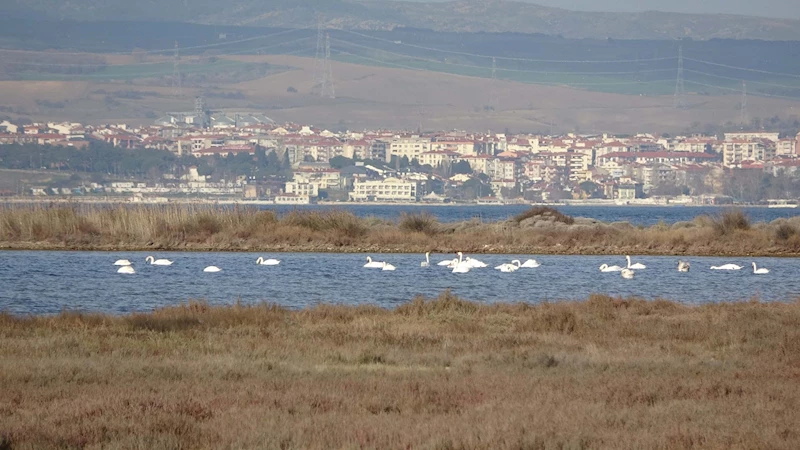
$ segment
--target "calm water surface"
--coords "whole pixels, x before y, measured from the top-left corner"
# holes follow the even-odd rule
[[[407,254],[375,254],[373,259],[389,261],[398,268],[393,272],[362,268],[366,256],[361,254],[300,253],[270,254],[233,253],[158,253],[153,256],[174,260],[174,265],[163,267],[145,264],[146,253],[124,252],[0,252],[0,310],[18,314],[55,314],[65,309],[119,314],[135,311],[148,311],[160,306],[175,305],[190,299],[204,299],[213,304],[272,302],[294,308],[299,308],[319,303],[366,304],[394,307],[420,294],[432,297],[447,289],[467,299],[488,303],[518,301],[536,303],[544,301],[584,299],[593,292],[652,299],[660,297],[692,304],[749,299],[754,296],[766,301],[794,300],[800,292],[800,258],[729,258],[689,257],[693,269],[687,273],[676,272],[677,257],[633,257],[634,261],[646,264],[648,269],[638,271],[634,280],[623,280],[618,273],[600,273],[598,268],[601,263],[625,265],[624,257],[596,256],[474,255],[491,266],[456,275],[434,263],[454,255],[432,255],[432,268],[419,267],[425,255]],[[515,259],[525,260],[530,257],[537,259],[543,266],[533,269],[521,269],[513,273],[501,273],[491,267]],[[137,272],[134,276],[118,274],[113,262],[119,258],[131,259]],[[708,267],[730,262],[745,266],[743,270],[732,272],[711,271]],[[259,266],[254,263],[258,256],[282,259],[280,266]],[[768,275],[753,275],[751,261],[772,270]],[[220,273],[203,273],[203,267],[215,264],[223,269]]]

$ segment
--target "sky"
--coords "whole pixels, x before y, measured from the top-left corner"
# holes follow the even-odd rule
[[[800,0],[514,0],[567,9],[586,11],[630,12],[638,12],[650,10],[685,13],[719,13],[758,16],[789,19],[800,19]],[[443,1],[441,0],[414,0],[418,1]]]

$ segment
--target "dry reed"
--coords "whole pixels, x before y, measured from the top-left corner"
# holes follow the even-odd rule
[[[535,208],[511,220],[489,223],[474,221],[441,224],[429,214],[405,214],[395,223],[369,218],[360,218],[347,211],[293,211],[279,217],[273,212],[249,208],[223,208],[187,205],[125,206],[104,207],[82,206],[0,206],[0,248],[13,249],[143,250],[150,249],[177,250],[391,252],[457,251],[489,253],[595,254],[730,255],[800,255],[800,233],[796,232],[799,222],[794,219],[751,225],[749,219],[740,211],[727,211],[718,218],[699,217],[692,222],[684,222],[670,226],[660,224],[649,227],[634,227],[627,224],[608,224],[579,221],[548,208]]]
[[[56,316],[18,317],[0,313],[0,442],[5,449],[126,448],[264,448],[287,449],[377,448],[506,449],[533,448],[647,448],[794,449],[800,447],[795,415],[800,401],[800,303],[723,303],[691,307],[677,303],[595,295],[583,302],[489,305],[465,301],[445,292],[437,299],[418,298],[395,309],[323,305],[296,311],[270,305],[213,307],[200,301],[130,316],[109,316],[66,312]]]

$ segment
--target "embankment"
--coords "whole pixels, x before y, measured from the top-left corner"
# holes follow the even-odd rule
[[[509,220],[489,223],[476,220],[454,223],[440,223],[431,214],[405,214],[396,222],[372,218],[360,218],[347,211],[294,211],[279,217],[272,211],[253,208],[220,208],[186,205],[154,206],[10,206],[0,209],[0,249],[95,250],[268,251],[363,252],[442,252],[560,254],[718,255],[741,256],[800,256],[800,217],[754,224],[739,210],[729,210],[716,217],[701,216],[692,221],[636,228],[628,223],[603,223],[587,218],[573,218],[546,207],[537,207]]]

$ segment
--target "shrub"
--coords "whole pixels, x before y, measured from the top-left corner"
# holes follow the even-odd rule
[[[787,223],[781,223],[775,231],[775,235],[778,240],[784,241],[788,240],[797,233],[797,230],[791,225]]]
[[[434,216],[427,212],[423,213],[402,213],[399,223],[399,228],[404,231],[409,232],[420,232],[431,236],[438,233],[438,221],[435,216]]]
[[[712,224],[715,231],[718,235],[725,235],[733,233],[738,230],[749,230],[751,226],[749,219],[743,211],[739,209],[731,209],[723,212],[720,216],[713,220]]]
[[[574,224],[574,218],[564,214],[552,207],[544,207],[540,206],[531,208],[524,212],[514,217],[513,220],[518,223],[522,222],[524,220],[535,217],[539,217],[548,218],[552,220],[570,225]]]

